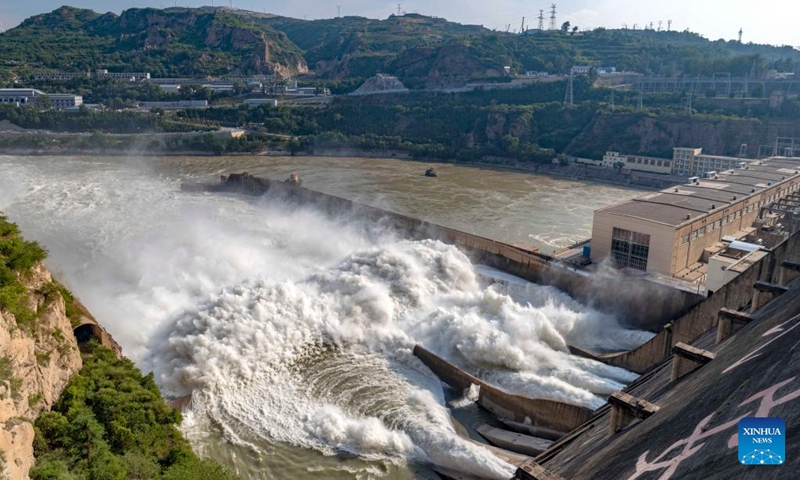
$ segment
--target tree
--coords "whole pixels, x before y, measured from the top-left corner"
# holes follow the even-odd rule
[[[574,26],[572,27],[572,31],[571,33],[573,36],[578,32],[579,28],[578,26]]]
[[[53,107],[52,101],[48,95],[44,95],[36,97],[36,106],[40,109],[47,110]]]
[[[567,21],[562,24],[561,29],[562,33],[567,33],[571,27],[571,25],[569,21]]]

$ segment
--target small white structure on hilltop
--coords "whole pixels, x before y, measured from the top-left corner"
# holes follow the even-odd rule
[[[408,90],[397,77],[379,73],[368,79],[356,90],[349,95],[367,95],[376,94],[399,93],[408,92]]]

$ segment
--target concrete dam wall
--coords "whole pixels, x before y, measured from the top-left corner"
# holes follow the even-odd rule
[[[477,263],[482,263],[539,284],[552,285],[566,292],[581,302],[600,311],[615,315],[630,327],[657,332],[668,322],[679,317],[702,300],[702,296],[661,285],[611,273],[592,275],[574,270],[549,256],[425,221],[287,183],[256,177],[245,173],[223,176],[220,183],[212,185],[182,185],[183,190],[231,192],[259,195],[270,194],[300,203],[309,203],[332,215],[352,215],[374,221],[399,231],[406,237],[414,239],[430,238],[458,246]]]
[[[800,261],[800,231],[778,245],[766,256],[756,262],[745,271],[684,314],[669,324],[652,339],[638,348],[622,354],[598,359],[607,363],[638,373],[643,373],[655,365],[672,356],[672,347],[680,342],[689,343],[711,329],[717,327],[720,309],[724,308],[739,311],[749,307],[753,297],[753,286],[758,281],[773,283],[779,283],[781,261]]]

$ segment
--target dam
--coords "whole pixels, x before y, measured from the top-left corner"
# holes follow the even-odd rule
[[[437,231],[438,222],[413,223],[413,230],[392,222],[382,208],[370,215],[352,204],[344,209],[279,193],[254,198],[239,194],[179,192],[177,178],[147,163],[62,158],[57,161],[24,162],[2,159],[7,176],[0,192],[0,207],[50,250],[55,269],[144,371],[153,371],[162,392],[173,398],[192,394],[193,412],[187,412],[182,428],[199,451],[233,466],[245,478],[291,475],[296,478],[436,478],[429,465],[443,466],[455,478],[509,478],[531,458],[548,472],[560,472],[561,457],[552,462],[537,458],[582,442],[579,432],[597,431],[596,417],[610,414],[605,400],[668,369],[675,347],[717,326],[721,308],[741,313],[753,297],[753,282],[777,282],[790,250],[778,251],[731,285],[672,319],[632,314],[623,321],[601,311],[604,289],[591,291],[578,273],[541,251],[454,228]],[[505,264],[518,273],[576,280],[572,297],[552,287],[528,283],[506,273]],[[571,410],[563,424],[546,423],[551,414],[566,404]],[[626,325],[636,321],[654,324],[647,335]],[[468,431],[452,426],[449,411],[454,411]],[[742,326],[742,320],[723,321],[728,330]],[[584,299],[598,308],[575,301],[584,284]],[[534,443],[502,432],[543,439]],[[208,171],[178,177],[208,178]],[[609,290],[609,298],[635,284]],[[769,299],[778,295],[763,291],[758,303]],[[521,455],[507,450],[513,446],[528,452]],[[658,401],[632,390],[633,397]],[[455,384],[442,394],[442,381]]]
[[[477,261],[535,282],[553,282],[572,295],[597,305],[610,305],[629,322],[640,325],[653,325],[653,319],[644,320],[636,312],[658,312],[666,326],[652,341],[630,351],[600,355],[575,346],[569,346],[571,353],[612,365],[617,365],[644,374],[608,398],[608,403],[594,410],[561,402],[530,398],[507,392],[473,376],[420,345],[415,346],[414,353],[441,381],[456,391],[468,392],[477,388],[475,402],[503,423],[502,429],[485,425],[476,429],[494,448],[495,454],[518,467],[515,478],[540,480],[562,478],[548,469],[579,471],[580,465],[571,460],[557,460],[562,456],[569,458],[587,447],[574,446],[584,437],[597,443],[602,438],[588,430],[598,424],[612,436],[632,422],[646,420],[661,408],[631,394],[653,395],[652,385],[663,381],[670,365],[672,382],[713,360],[716,356],[707,349],[689,346],[709,347],[714,336],[718,344],[727,340],[737,328],[730,325],[751,323],[756,317],[737,312],[748,306],[753,312],[783,293],[800,286],[800,265],[790,260],[800,257],[800,235],[795,234],[774,248],[767,256],[708,300],[690,297],[680,290],[654,293],[625,287],[625,278],[615,278],[612,289],[595,289],[586,277],[560,264],[552,257],[371,207],[299,187],[296,175],[284,182],[254,177],[246,173],[223,176],[217,184],[186,184],[181,187],[188,191],[234,192],[252,195],[275,195],[321,206],[331,215],[354,211],[375,221],[388,222],[408,236],[434,238],[456,245]],[[791,324],[795,312],[800,316],[800,303],[773,302],[781,308],[779,316]],[[607,467],[594,467],[576,475],[588,478],[618,478],[620,472],[608,473]],[[669,299],[656,310],[638,303],[643,295]],[[445,467],[433,466],[442,478],[472,478]],[[612,291],[629,292],[629,296],[617,293],[616,302],[603,297]],[[612,458],[618,453],[608,449],[602,458]],[[798,297],[784,294],[783,299]],[[765,300],[759,295],[772,295]]]

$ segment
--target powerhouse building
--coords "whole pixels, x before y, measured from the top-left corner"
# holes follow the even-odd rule
[[[762,214],[763,209],[782,199],[795,198],[800,187],[800,158],[773,157],[764,160],[740,164],[739,168],[721,171],[707,178],[691,177],[688,183],[669,188],[595,211],[592,231],[591,258],[593,262],[600,262],[610,258],[614,265],[666,276],[675,276],[708,257],[709,252],[724,239],[741,239],[754,232],[753,224]]]

